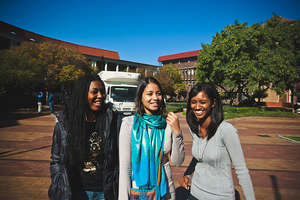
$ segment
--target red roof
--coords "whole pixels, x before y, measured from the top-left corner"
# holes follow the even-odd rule
[[[199,55],[199,52],[202,50],[194,50],[196,51],[192,51],[180,53],[163,56],[160,56],[158,59],[159,62],[165,61],[178,59],[185,58],[194,57]]]
[[[108,58],[116,59],[119,60],[120,58],[118,52],[114,51],[107,50],[90,47],[76,44],[59,40],[44,36],[28,31],[25,30],[0,21],[0,32],[11,36],[11,38],[15,38],[23,40],[41,42],[47,42],[54,43],[76,49],[83,54],[87,55],[96,56],[102,56]]]

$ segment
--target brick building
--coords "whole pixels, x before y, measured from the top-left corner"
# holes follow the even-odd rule
[[[158,60],[163,66],[168,64],[172,64],[178,67],[178,68],[181,72],[183,77],[182,77],[184,81],[188,86],[190,89],[195,83],[195,77],[197,62],[197,58],[200,52],[200,50],[194,50],[196,51],[192,51],[174,54],[162,56],[159,57]]]
[[[104,70],[111,71],[145,71],[146,75],[155,73],[159,68],[159,66],[152,65],[141,63],[123,60],[121,60],[118,52],[114,51],[96,48],[85,46],[63,41],[44,36],[39,34],[28,31],[6,23],[1,21],[0,22],[0,50],[7,49],[12,46],[16,46],[22,44],[20,43],[25,41],[38,42],[46,42],[53,43],[61,45],[78,50],[81,53],[86,56],[91,63],[93,67],[99,67],[100,71]]]

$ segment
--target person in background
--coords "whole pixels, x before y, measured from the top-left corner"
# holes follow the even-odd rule
[[[42,110],[42,102],[43,96],[44,96],[42,91],[40,91],[37,96],[37,102],[38,108],[38,112],[39,114]]]
[[[136,112],[133,116],[125,117],[122,122],[120,131],[119,142],[120,140],[119,149],[120,170],[119,179],[119,200],[128,200],[130,196],[130,188],[141,190],[146,189],[151,190],[157,186],[157,175],[160,164],[162,169],[160,175],[161,179],[158,192],[158,199],[171,199],[175,200],[175,189],[171,174],[171,170],[168,155],[169,153],[171,161],[174,165],[180,165],[184,160],[184,149],[183,138],[178,118],[174,113],[166,114],[166,107],[161,87],[158,81],[151,77],[146,77],[138,87],[135,101],[136,105]],[[159,157],[162,148],[163,150],[163,157],[162,162]]]
[[[54,101],[55,97],[53,92],[50,91],[48,97],[48,102],[50,113],[53,113],[54,111]]]
[[[113,200],[117,199],[118,187],[118,133],[121,121],[121,115],[114,111],[111,104],[106,104],[104,100],[106,95],[104,83],[98,76],[88,75],[76,81],[71,94],[68,104],[63,111],[57,114],[57,122],[54,129],[52,146],[50,167],[51,183],[48,193],[51,200],[109,200]]]
[[[189,126],[193,140],[192,151],[193,158],[192,163],[189,167],[189,171],[180,181],[183,186],[189,189],[188,185],[190,177],[188,176],[193,170],[193,162],[195,167],[192,179],[189,200],[199,199],[222,200],[235,200],[235,194],[234,185],[232,177],[232,163],[233,165],[246,200],[255,200],[254,192],[251,179],[245,161],[238,134],[237,130],[228,122],[224,121],[224,116],[221,101],[218,92],[213,84],[205,83],[197,83],[191,90],[188,97],[186,120]]]

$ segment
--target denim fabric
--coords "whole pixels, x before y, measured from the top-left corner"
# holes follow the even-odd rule
[[[48,105],[49,103],[49,108],[51,113],[53,113],[53,102],[49,102]]]
[[[87,195],[89,200],[104,200],[104,193],[102,192],[97,192],[89,191],[85,191]]]

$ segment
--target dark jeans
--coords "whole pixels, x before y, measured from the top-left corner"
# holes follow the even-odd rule
[[[47,103],[49,104],[49,108],[51,113],[53,113],[54,110],[53,109],[54,103],[52,102]]]
[[[181,186],[179,187],[177,187],[175,191],[176,196],[176,200],[187,200],[190,194],[190,191]]]
[[[197,198],[190,194],[189,195],[187,200],[199,200]]]

